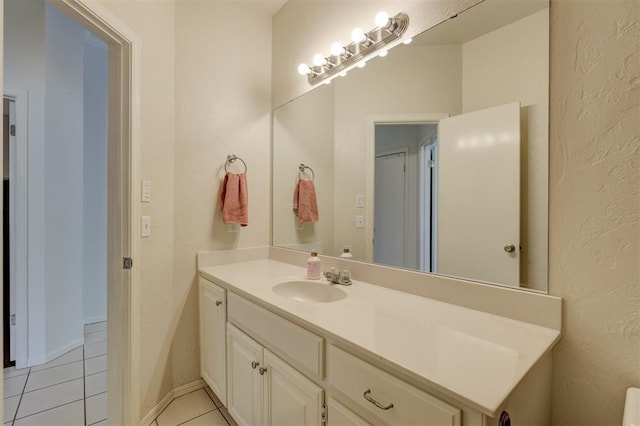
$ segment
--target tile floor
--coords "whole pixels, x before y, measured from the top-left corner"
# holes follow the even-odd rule
[[[43,365],[17,370],[13,367],[4,369],[4,425],[25,425],[52,426],[56,425],[73,426],[106,425],[107,407],[106,379],[107,375],[106,344],[106,322],[85,325],[85,344]]]
[[[222,404],[209,387],[206,387],[176,398],[160,413],[151,426],[208,426],[237,426],[237,424],[229,414]]]

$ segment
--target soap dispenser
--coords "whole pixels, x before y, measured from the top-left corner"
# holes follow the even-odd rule
[[[320,279],[322,274],[321,273],[321,260],[318,256],[318,253],[316,249],[312,249],[310,255],[310,256],[307,260],[307,279]]]

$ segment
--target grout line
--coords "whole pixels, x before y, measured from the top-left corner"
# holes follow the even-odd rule
[[[201,389],[197,389],[185,394],[180,396],[176,398],[177,397],[172,398],[172,399],[162,411],[158,414],[154,420],[156,422],[159,417],[175,400],[184,396],[189,395],[200,390],[203,390],[203,388],[199,388]],[[216,406],[215,402],[214,405],[215,406]]]
[[[78,362],[82,362],[82,358],[81,360],[72,361],[61,364],[38,369],[33,371],[34,374],[39,372],[48,370],[50,369],[59,367],[71,364]],[[44,364],[42,365],[47,365],[45,364]]]
[[[187,420],[183,422],[177,424],[177,426],[179,426],[191,421],[218,410],[216,409],[218,408],[211,410],[204,413],[193,418]],[[215,402],[214,405],[215,407]]]
[[[102,419],[93,423],[91,423],[90,425],[86,425],[89,426],[95,425],[103,421],[107,420],[107,418],[103,418],[105,419]]]
[[[26,418],[34,415],[39,414],[58,408],[77,402],[82,400],[83,399],[78,399],[73,401],[72,401],[56,406],[40,411],[32,413],[29,414],[29,415],[18,418],[15,418],[14,421]]]
[[[221,406],[218,406],[218,405],[211,395],[206,389],[208,388],[211,389],[208,386],[204,388],[205,392],[209,398],[213,403],[216,408],[221,408]],[[211,392],[213,393],[212,389]]]
[[[85,364],[86,362],[84,358],[85,354],[85,348],[83,344],[82,349],[82,354],[83,360],[82,365],[83,373],[82,377],[83,381],[83,411],[84,420],[83,422],[85,426],[87,423],[87,418],[86,397],[86,371]]]
[[[106,358],[107,354],[105,354],[107,353],[103,354],[92,356],[88,358],[84,358],[85,361],[91,359],[103,356],[105,356]]]
[[[67,380],[57,383],[45,386],[35,389],[28,391],[24,391],[23,394],[27,394],[35,392],[40,390],[45,389],[62,384],[82,379],[82,375],[81,377],[77,377],[72,379]],[[26,385],[25,388],[26,390]]]
[[[231,424],[227,418],[226,417],[223,411],[220,408],[220,412],[225,421],[226,421],[227,425],[231,426]]]
[[[101,333],[101,332],[105,332],[107,331],[106,327],[104,330],[99,330],[95,331],[87,332],[84,333],[85,337],[90,334]]]
[[[27,371],[21,374],[14,375],[10,377],[8,377],[4,376],[4,381],[18,377],[21,377],[25,375],[29,374],[29,369],[30,371],[31,367],[25,367],[27,368],[21,369],[19,371],[27,370]],[[19,370],[14,370],[14,371],[18,371]]]
[[[11,424],[15,423],[16,417],[17,419],[17,414],[24,395],[27,383],[30,375],[31,369],[30,367],[29,370],[27,374],[27,378],[25,381],[22,392],[21,392],[19,401],[12,419]]]
[[[103,373],[105,373],[109,370],[102,370],[104,371],[94,372],[96,373],[87,374],[84,376],[85,378],[91,376]]]

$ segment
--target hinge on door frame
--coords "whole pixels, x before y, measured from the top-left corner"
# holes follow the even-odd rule
[[[10,125],[10,136],[16,136],[16,125]]]
[[[323,423],[327,423],[328,419],[328,416],[327,407],[326,403],[323,403],[321,409],[321,422]]]
[[[133,262],[132,258],[128,257],[123,257],[123,269],[128,270],[132,269],[133,263]]]

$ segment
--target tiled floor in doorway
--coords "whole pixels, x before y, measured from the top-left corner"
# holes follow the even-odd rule
[[[237,424],[233,419],[225,408],[208,386],[181,396],[172,400],[170,404],[164,409],[151,425],[152,426],[237,426]]]
[[[4,425],[26,425],[51,426],[56,425],[73,426],[106,425],[107,409],[106,380],[107,376],[106,337],[106,322],[85,325],[85,345],[75,349],[46,364],[18,370],[12,367],[4,370]]]

